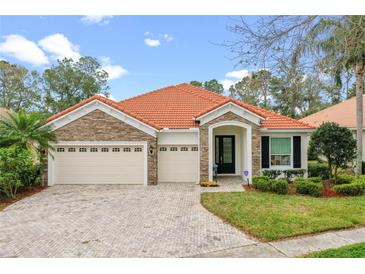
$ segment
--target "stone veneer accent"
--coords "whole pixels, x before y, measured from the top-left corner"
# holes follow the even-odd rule
[[[226,121],[237,121],[245,123],[251,125],[252,129],[252,175],[254,176],[260,174],[261,160],[261,140],[260,127],[253,123],[231,112],[226,112],[228,113],[222,115],[215,119],[199,127],[200,131],[200,181],[208,180],[209,176],[208,170],[209,166],[209,156],[208,152],[209,148],[208,142],[208,130],[209,126],[219,122]]]
[[[55,131],[58,141],[147,141],[148,145],[148,151],[152,148],[153,152],[152,155],[148,152],[148,184],[157,184],[157,138],[150,135],[99,110],[95,110],[84,116],[60,128]]]

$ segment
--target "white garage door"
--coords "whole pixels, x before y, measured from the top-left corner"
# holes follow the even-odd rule
[[[197,146],[159,146],[158,153],[158,182],[197,182],[198,174],[198,164],[199,154]]]
[[[124,146],[57,146],[54,159],[54,180],[55,184],[144,184],[145,169],[144,165],[145,153],[143,146]]]

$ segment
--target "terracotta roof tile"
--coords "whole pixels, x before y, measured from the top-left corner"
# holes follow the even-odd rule
[[[300,120],[301,121],[308,123],[316,127],[320,126],[323,122],[335,122],[344,127],[351,128],[356,128],[356,97],[354,97],[335,105],[329,107],[318,112],[308,116]],[[363,108],[365,108],[365,94],[363,97]],[[365,128],[365,119],[363,125]],[[365,117],[365,111],[363,116]]]
[[[166,87],[125,100],[118,103],[101,96],[94,96],[64,111],[49,118],[49,122],[95,99],[99,100],[157,129],[168,128],[187,128],[198,127],[198,123],[194,119],[226,103],[231,102],[235,103],[264,118],[262,122],[262,127],[272,129],[310,129],[312,126],[265,109],[250,105],[241,101],[224,96],[184,83],[178,85]]]

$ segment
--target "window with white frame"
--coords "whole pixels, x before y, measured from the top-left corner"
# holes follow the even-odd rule
[[[129,147],[124,147],[123,150],[123,152],[131,152],[131,148]]]
[[[87,148],[79,148],[79,152],[87,152]]]
[[[178,151],[178,148],[176,147],[170,147],[170,151]]]
[[[112,152],[120,152],[120,148],[114,147],[113,149],[112,147]]]
[[[287,137],[283,138],[271,138],[271,152],[271,166],[290,166],[291,164],[291,139],[290,137],[286,138]]]
[[[75,148],[71,147],[73,148],[68,148],[68,152],[76,152],[76,148]]]
[[[160,147],[159,150],[162,151],[167,151],[167,147]]]
[[[57,152],[65,152],[65,148],[61,147],[59,148],[57,148]]]
[[[192,146],[191,151],[198,151],[198,147],[193,147]]]
[[[182,147],[181,146],[180,151],[188,151],[188,147]]]
[[[134,147],[134,152],[142,152],[142,148],[140,147],[136,147],[135,149]]]
[[[98,152],[98,148],[92,147],[91,149],[90,147],[90,152]]]
[[[102,149],[101,147],[101,152],[109,152],[109,148],[103,147]]]

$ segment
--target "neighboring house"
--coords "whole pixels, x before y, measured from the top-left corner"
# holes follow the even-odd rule
[[[7,115],[9,111],[8,109],[0,107],[0,120],[5,118],[9,115]]]
[[[352,97],[352,98],[335,105],[329,107],[316,113],[310,115],[300,120],[301,121],[309,124],[315,127],[319,127],[322,123],[329,122],[334,122],[339,124],[340,126],[348,128],[353,131],[354,136],[356,139],[356,97]],[[363,108],[365,108],[365,94],[363,97]],[[365,147],[365,133],[363,139],[363,147]],[[363,154],[363,161],[365,161],[365,154]],[[365,124],[365,119],[364,117],[363,128]]]
[[[48,184],[155,184],[161,182],[197,182],[212,179],[215,164],[219,175],[233,175],[242,176],[244,171],[248,171],[247,179],[251,179],[252,175],[259,175],[263,169],[280,169],[307,168],[307,151],[308,139],[313,127],[307,124],[252,105],[187,84],[180,84],[163,88],[122,101],[116,102],[101,96],[94,96],[49,118],[48,124],[54,128],[58,141],[53,152],[48,157]]]

